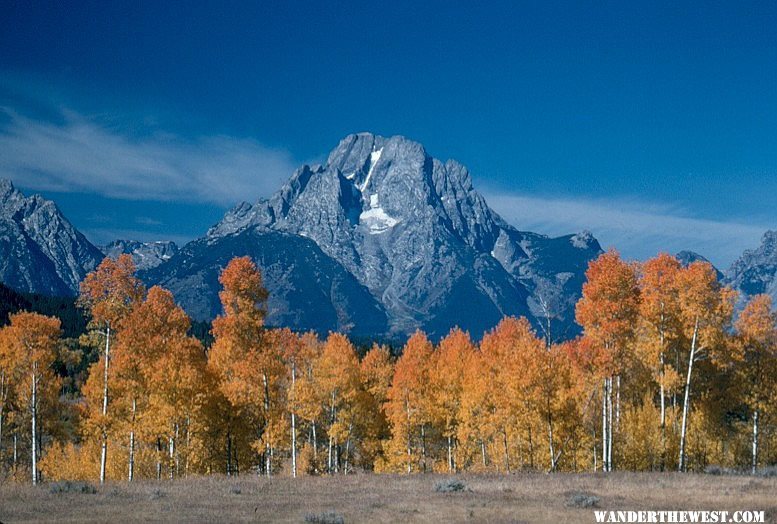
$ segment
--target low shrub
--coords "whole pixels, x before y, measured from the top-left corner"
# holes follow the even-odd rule
[[[453,492],[459,492],[464,490],[466,486],[461,480],[455,479],[448,479],[443,481],[438,482],[435,486],[435,491],[444,493]]]
[[[344,518],[336,513],[332,511],[328,511],[318,514],[307,514],[304,520],[306,523],[315,524],[344,524]]]
[[[87,482],[77,481],[60,481],[52,483],[49,487],[49,491],[54,494],[69,493],[73,493],[94,494],[98,492],[95,486]]]
[[[570,494],[567,503],[567,507],[588,508],[597,507],[600,501],[599,497],[589,493],[580,492]]]

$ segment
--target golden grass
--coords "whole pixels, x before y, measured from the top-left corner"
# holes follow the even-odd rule
[[[593,508],[569,507],[569,500],[574,492],[583,492],[600,497],[598,509],[646,509],[765,510],[768,523],[777,520],[777,478],[615,472],[611,474],[568,474],[460,475],[467,488],[464,492],[436,493],[434,485],[450,477],[443,475],[415,475],[411,476],[356,474],[347,476],[291,479],[283,477],[268,479],[245,476],[237,478],[213,477],[157,482],[115,483],[99,488],[96,494],[70,493],[52,493],[48,484],[37,487],[7,484],[0,486],[0,522],[159,522],[304,522],[306,515],[332,511],[351,522],[595,522]]]

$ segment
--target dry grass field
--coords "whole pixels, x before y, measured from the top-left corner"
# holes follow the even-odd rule
[[[765,510],[767,522],[777,522],[777,478],[759,478],[731,476],[619,473],[610,474],[569,474],[463,475],[456,478],[464,484],[464,489],[456,492],[437,492],[437,483],[445,483],[452,477],[437,475],[394,476],[362,474],[331,478],[269,479],[243,476],[239,478],[210,477],[164,482],[117,483],[98,488],[96,493],[64,492],[56,493],[51,484],[38,487],[5,484],[0,486],[0,519],[3,523],[20,522],[135,522],[139,521],[214,522],[326,522],[315,518],[332,511],[331,522],[595,522],[593,508],[584,506],[598,499],[596,509],[650,509]]]

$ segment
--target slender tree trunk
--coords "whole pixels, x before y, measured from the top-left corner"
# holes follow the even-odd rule
[[[192,434],[190,416],[187,415],[186,422],[186,451],[184,471],[184,477],[188,478],[189,466],[189,461],[191,454],[191,432]]]
[[[172,480],[174,479],[174,464],[175,442],[175,438],[171,435],[168,441],[168,450],[169,458],[168,456],[169,479]]]
[[[608,398],[607,396],[608,404],[608,435],[607,442],[608,446],[607,453],[607,457],[608,471],[613,471],[612,451],[613,443],[613,398],[612,376],[608,380]]]
[[[752,446],[752,474],[755,475],[757,470],[758,446],[758,424],[759,412],[756,408],[753,415],[753,423]]]
[[[602,398],[602,471],[607,473],[607,448],[608,450],[607,441],[607,379],[605,378],[603,383]]]
[[[317,459],[317,447],[318,449],[317,443],[316,426],[316,422],[314,419],[312,422],[312,431],[313,445],[314,459]]]
[[[597,440],[596,429],[596,424],[595,421],[592,425],[592,431],[593,453],[593,470],[594,474],[597,471],[598,467],[597,461],[598,457],[598,453],[596,444]]]
[[[131,426],[129,442],[129,451],[128,474],[128,481],[132,482],[134,478],[135,445],[135,431],[136,409],[136,398],[133,397],[132,404]]]
[[[552,417],[550,411],[550,407],[548,404],[548,415],[547,419],[548,427],[550,462],[550,471],[552,472],[556,470],[556,464],[554,448],[553,437],[553,432]]]
[[[408,401],[405,401],[406,405],[407,427],[407,473],[410,474],[412,470],[412,450],[411,431],[412,427],[410,421],[411,420],[410,413],[410,407]]]
[[[175,476],[180,478],[180,452],[178,444],[180,436],[180,427],[178,423],[174,423],[174,440],[175,444],[174,449],[174,458]]]
[[[109,371],[110,344],[111,330],[110,323],[106,323],[104,358],[104,374],[103,403],[102,408],[103,424],[105,424],[105,418],[107,417],[109,389],[108,385]],[[100,468],[100,484],[104,484],[106,476],[107,446],[107,430],[103,425],[102,432],[101,457]]]
[[[530,469],[534,470],[534,454],[532,434],[532,429],[529,425],[528,432],[529,455],[530,467]]]
[[[510,468],[509,453],[509,449],[507,435],[505,426],[503,429],[503,444],[504,450],[505,466],[506,474],[511,472]]]
[[[691,384],[692,369],[695,356],[697,339],[698,334],[699,320],[697,316],[695,323],[692,340],[686,379],[683,406],[683,413],[681,429],[679,466],[678,467],[679,471],[685,471],[687,467],[686,460],[687,425],[689,413],[690,388]]]
[[[344,474],[348,475],[349,463],[349,459],[351,443],[351,435],[353,427],[352,422],[349,426],[348,436],[346,440],[345,453]]]
[[[272,451],[271,446],[267,442],[265,450],[265,474],[268,478],[272,476]]]
[[[487,461],[485,445],[485,441],[481,438],[481,446],[482,464],[484,468],[484,470],[487,466]]]
[[[269,384],[267,374],[263,372],[262,376],[264,395],[264,403],[263,401],[265,416],[265,433],[269,425],[270,405]],[[272,457],[271,448],[267,434],[264,435],[266,441],[265,458],[265,473],[267,477],[271,477],[272,473],[271,461]]]
[[[13,437],[13,457],[12,468],[15,476],[17,470],[18,458],[18,437],[16,432],[14,432]]]
[[[332,475],[333,469],[333,439],[330,434],[328,442],[328,451],[327,470],[328,474]]]
[[[297,478],[297,442],[296,419],[294,400],[296,393],[295,385],[296,381],[296,366],[293,362],[292,367],[292,381],[291,388],[292,394],[291,421],[291,438],[292,470],[292,477]]]
[[[616,375],[616,392],[615,415],[615,430],[619,432],[620,426],[620,387],[621,379],[620,375]]]
[[[420,432],[421,436],[421,440],[422,448],[421,447],[422,455],[422,467],[423,473],[427,473],[426,454],[426,449],[425,428],[425,424],[421,424]]]
[[[32,466],[32,484],[36,486],[38,482],[37,459],[37,388],[37,362],[33,362],[33,367],[31,391],[31,444]]]
[[[452,473],[454,472],[453,466],[452,447],[452,438],[449,434],[447,437],[447,452],[448,464],[449,472]]]
[[[659,373],[660,379],[660,392],[660,420],[661,442],[661,463],[660,467],[663,472],[666,466],[666,413],[665,390],[664,382],[665,372],[664,354],[662,350],[660,354],[660,369]],[[663,349],[663,332],[661,335],[662,340],[661,343]]]
[[[228,431],[227,435],[226,450],[226,475],[229,477],[232,473],[232,466],[231,462],[232,456],[232,448],[231,435]]]

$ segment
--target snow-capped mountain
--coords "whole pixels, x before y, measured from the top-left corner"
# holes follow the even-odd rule
[[[103,259],[103,254],[69,223],[54,203],[37,195],[26,197],[14,187],[10,180],[0,178],[0,281],[17,290],[52,295],[72,295],[77,293],[80,280]]]
[[[105,256],[115,259],[122,254],[131,254],[136,267],[139,271],[153,268],[170,259],[174,254],[178,252],[178,247],[173,241],[165,241],[143,242],[132,240],[116,240],[108,244],[100,247]]]
[[[761,245],[753,250],[746,250],[740,258],[735,261],[725,273],[724,282],[740,292],[740,304],[754,295],[763,293],[768,294],[772,297],[774,304],[777,308],[777,231],[768,231],[763,235]]]
[[[422,145],[400,136],[389,138],[363,133],[348,136],[332,151],[323,166],[302,166],[271,199],[237,205],[202,238],[186,246],[168,261],[143,274],[147,281],[169,287],[194,318],[207,319],[218,313],[217,272],[232,255],[251,254],[262,267],[271,297],[269,323],[282,319],[294,328],[320,327],[319,315],[330,310],[332,320],[325,328],[364,333],[385,323],[385,335],[404,335],[420,327],[435,337],[444,334],[456,324],[478,336],[495,325],[503,315],[552,316],[554,337],[563,338],[575,335],[574,310],[588,262],[602,252],[598,242],[587,232],[555,238],[519,231],[503,221],[473,187],[468,170],[454,160],[443,162],[428,155]],[[312,281],[299,275],[314,275]]]

